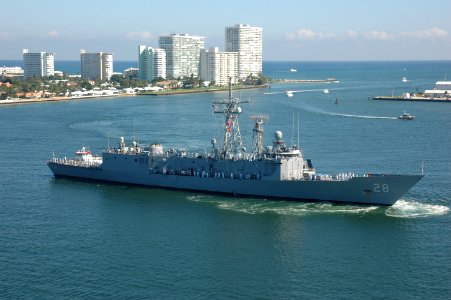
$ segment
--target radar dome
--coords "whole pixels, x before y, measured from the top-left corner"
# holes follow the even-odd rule
[[[282,140],[283,136],[283,133],[280,131],[275,131],[274,135],[276,140],[278,141]]]
[[[216,139],[214,138],[211,139],[211,144],[214,145],[216,144]]]

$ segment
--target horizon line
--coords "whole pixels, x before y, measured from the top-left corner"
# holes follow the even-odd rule
[[[423,61],[427,62],[434,61],[440,62],[447,61],[451,61],[451,57],[450,59],[372,59],[350,60],[337,60],[335,59],[327,60],[277,60],[279,59],[262,60],[262,62],[419,62]],[[128,59],[123,59],[119,60],[113,60],[113,62],[138,62],[138,60]],[[54,62],[62,61],[67,62],[78,62],[81,60],[65,59],[59,59]],[[1,59],[0,57],[0,61],[23,61],[23,59]]]

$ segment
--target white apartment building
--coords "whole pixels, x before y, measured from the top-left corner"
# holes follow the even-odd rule
[[[171,78],[176,78],[193,76],[197,77],[199,74],[200,50],[204,48],[204,37],[196,36],[191,36],[187,34],[172,34],[168,36],[159,36],[159,47],[165,50],[166,54],[166,68],[167,76]]]
[[[27,78],[35,76],[38,77],[45,77],[54,75],[54,53],[44,52],[30,53],[27,49],[23,49],[24,74],[24,77]]]
[[[238,80],[238,52],[219,52],[218,47],[213,47],[208,50],[203,49],[201,50],[200,63],[201,66],[200,71],[200,79],[206,81],[214,82],[215,85],[227,85],[230,77],[232,84],[236,84]]]
[[[166,70],[166,53],[164,49],[160,48],[154,48],[141,45],[140,44],[139,49],[139,79],[144,80],[151,81],[157,77],[166,78],[167,75]]]
[[[81,78],[94,79],[109,81],[113,73],[113,54],[109,53],[102,52],[90,53],[86,53],[84,49],[81,49],[80,53],[81,71]]]
[[[226,38],[225,45],[225,51],[230,52],[238,52],[238,76],[240,80],[244,79],[251,74],[256,75],[262,72],[262,27],[255,27],[248,25],[238,24],[232,27],[225,27],[225,34]]]

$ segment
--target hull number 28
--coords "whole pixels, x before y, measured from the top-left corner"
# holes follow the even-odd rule
[[[373,192],[378,193],[382,192],[387,193],[391,190],[389,190],[389,185],[387,184],[380,184],[376,183],[374,184],[373,185]]]

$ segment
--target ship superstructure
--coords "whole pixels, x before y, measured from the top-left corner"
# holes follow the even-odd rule
[[[212,103],[213,112],[224,115],[223,140],[222,145],[218,145],[216,139],[212,138],[210,150],[199,153],[188,152],[184,149],[165,149],[160,143],[142,147],[134,140],[129,147],[121,136],[118,147],[106,148],[101,157],[95,157],[90,153],[80,154],[85,148],[77,152],[77,159],[68,159],[54,158],[47,163],[56,176],[62,176],[159,187],[249,196],[302,200],[348,202],[368,204],[391,205],[403,195],[417,182],[421,179],[422,175],[358,175],[351,173],[341,173],[333,175],[317,174],[310,160],[305,160],[302,150],[296,145],[290,147],[285,144],[282,131],[275,131],[272,145],[264,147],[263,134],[263,126],[270,118],[264,114],[250,116],[254,123],[252,145],[250,153],[244,149],[239,124],[239,117],[242,111],[241,104],[247,102],[233,97],[229,87],[229,98]]]

